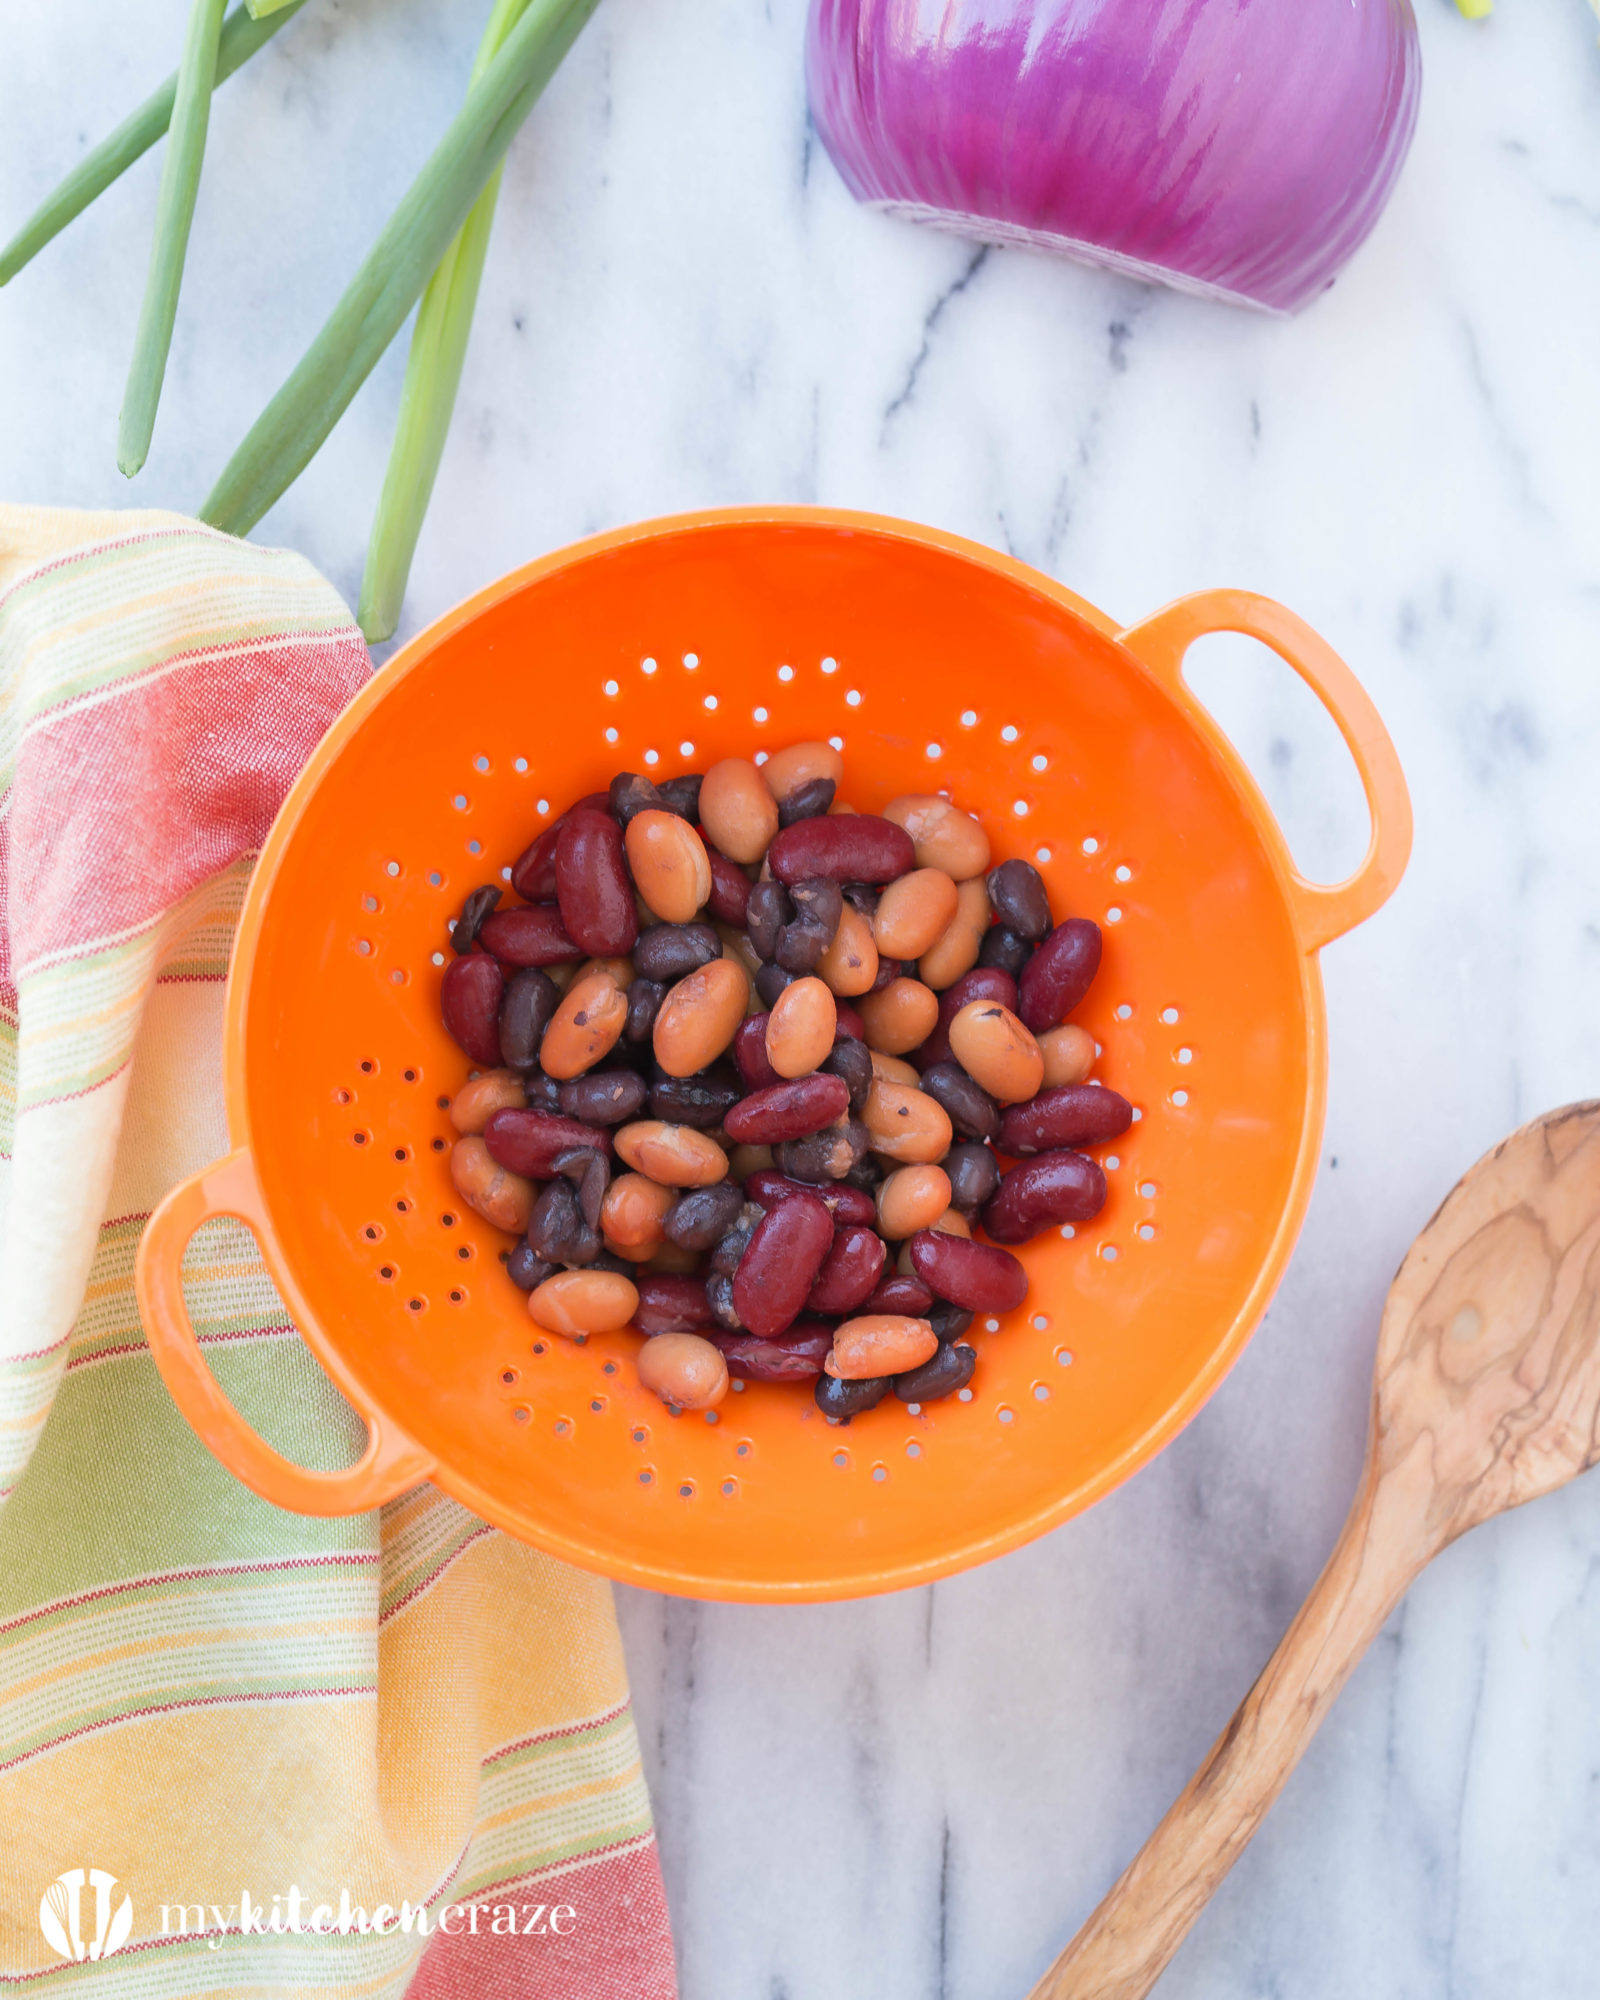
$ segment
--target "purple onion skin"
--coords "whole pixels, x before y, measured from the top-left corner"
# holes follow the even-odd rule
[[[858,200],[908,210],[972,236],[1034,244],[1280,312],[1293,312],[1325,289],[1375,225],[1409,149],[1420,95],[1420,54],[1411,0],[946,0],[812,0],[807,36],[807,75],[812,114],[831,157]]]

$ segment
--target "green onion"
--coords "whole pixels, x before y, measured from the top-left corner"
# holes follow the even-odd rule
[[[496,169],[430,280],[417,312],[390,459],[369,543],[357,616],[364,635],[371,644],[394,636],[413,557],[440,462],[457,393],[498,197],[501,169]],[[527,0],[496,0],[468,85],[477,82],[527,4]]]
[[[225,0],[193,0],[178,72],[168,151],[164,160],[150,264],[119,425],[118,464],[125,476],[136,475],[147,457],[164,378],[203,159]]]
[[[5,284],[69,223],[112,184],[167,131],[172,115],[178,80],[175,72],[127,119],[64,178],[0,253],[0,286]],[[216,57],[215,82],[218,86],[261,49],[306,1],[288,0],[277,12],[258,24],[243,5],[234,9],[223,24]]]
[[[408,191],[323,328],[230,460],[201,510],[201,519],[230,533],[246,534],[309,463],[412,308],[502,158],[520,126],[599,0],[532,0]]]

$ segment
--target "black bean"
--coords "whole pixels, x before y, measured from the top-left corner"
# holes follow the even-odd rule
[[[653,782],[638,774],[623,772],[612,779],[607,797],[609,810],[625,827],[639,812],[649,809],[660,810],[666,809],[662,796]]]
[[[469,952],[476,943],[482,924],[498,903],[502,892],[498,884],[487,884],[473,890],[466,900],[452,927],[451,936],[454,950],[461,955]]]
[[[664,1219],[666,1238],[681,1249],[698,1253],[709,1250],[723,1238],[735,1224],[744,1206],[742,1192],[735,1183],[725,1182],[713,1186],[691,1190],[679,1197]]]
[[[688,821],[692,825],[697,824],[699,815],[699,797],[702,781],[702,773],[688,773],[661,782],[658,788],[663,807]]]
[[[944,1344],[926,1363],[895,1378],[895,1395],[904,1402],[921,1404],[938,1400],[965,1387],[976,1365],[976,1351],[964,1344]]]
[[[932,1065],[922,1076],[922,1090],[936,1100],[948,1114],[955,1132],[964,1139],[989,1140],[998,1135],[1001,1114],[998,1103],[953,1060]]]
[[[646,978],[636,978],[628,988],[628,1013],[624,1031],[625,1040],[630,1044],[648,1046],[651,1040],[655,1018],[666,993],[666,986],[658,981]]]
[[[526,1239],[533,1255],[547,1263],[572,1268],[591,1265],[604,1247],[597,1230],[584,1219],[577,1190],[565,1178],[551,1181],[542,1191],[532,1210]]]
[[[950,1181],[952,1205],[966,1215],[973,1215],[993,1194],[999,1185],[1000,1171],[998,1161],[988,1147],[978,1143],[967,1142],[952,1145],[941,1164]]]
[[[647,926],[639,935],[631,955],[637,975],[668,985],[720,957],[723,944],[714,928],[708,923],[662,924]]]
[[[706,1281],[707,1304],[718,1324],[729,1332],[742,1332],[746,1330],[734,1304],[732,1278],[720,1272],[714,1272]]]
[[[925,1315],[941,1345],[957,1339],[969,1330],[974,1317],[973,1312],[949,1302],[937,1300]]]
[[[870,1193],[875,1193],[885,1177],[885,1173],[872,1154],[868,1153],[854,1163],[844,1178],[846,1184]]]
[[[613,1126],[627,1122],[639,1112],[649,1093],[645,1079],[632,1069],[609,1069],[591,1071],[561,1085],[559,1109],[563,1115],[597,1126]]]
[[[836,1038],[832,1051],[820,1066],[823,1071],[841,1077],[846,1083],[850,1093],[850,1108],[857,1113],[864,1108],[872,1085],[874,1073],[870,1053],[864,1043],[852,1036],[841,1035]]]
[[[754,981],[757,992],[765,1007],[770,1009],[779,995],[793,980],[793,975],[777,965],[768,963],[762,966]]]
[[[531,1291],[557,1270],[558,1266],[541,1258],[525,1236],[510,1253],[506,1268],[514,1284],[524,1291]]]
[[[541,1070],[522,1073],[522,1079],[526,1100],[526,1108],[544,1112],[559,1113],[560,1101],[560,1085],[557,1080],[546,1076]]]
[[[870,918],[875,914],[881,891],[874,885],[862,882],[847,882],[841,885],[842,896],[860,913]]]
[[[888,1392],[895,1378],[889,1376],[851,1380],[839,1379],[824,1373],[817,1377],[814,1389],[814,1400],[824,1415],[842,1424],[848,1423],[854,1415],[875,1407]]]
[[[837,931],[844,901],[840,885],[830,878],[807,878],[788,889],[797,918],[809,920],[827,931],[830,943]]]
[[[603,1202],[610,1180],[610,1163],[605,1153],[592,1146],[576,1146],[557,1154],[553,1163],[555,1170],[576,1188],[584,1221],[590,1229],[598,1229]]]
[[[851,1118],[800,1139],[782,1142],[775,1150],[775,1164],[782,1173],[794,1179],[813,1184],[846,1179],[866,1155],[869,1139],[866,1127],[857,1119]]]
[[[1017,857],[1006,861],[990,872],[987,881],[988,897],[999,923],[1030,943],[1045,937],[1053,925],[1044,881],[1033,865]]]
[[[731,1278],[735,1272],[753,1233],[766,1211],[756,1203],[746,1203],[742,1207],[737,1221],[717,1243],[710,1260],[711,1270]]]
[[[751,887],[746,910],[746,929],[757,956],[766,963],[775,959],[781,930],[793,919],[793,907],[787,890],[777,881],[758,882]]]
[[[1016,932],[1002,925],[996,925],[987,931],[980,947],[979,962],[981,966],[1003,970],[1016,980],[1032,955],[1032,946]]]
[[[825,777],[817,777],[800,786],[779,803],[779,820],[781,829],[797,821],[826,814],[833,803],[836,789],[835,781]]]
[[[586,1268],[597,1271],[607,1271],[635,1280],[639,1274],[639,1267],[607,1250],[603,1249]]]
[[[813,972],[832,941],[831,935],[819,925],[808,920],[798,920],[784,926],[779,935],[775,953],[776,964],[783,970],[797,977]]]
[[[507,980],[502,997],[499,1020],[502,1055],[507,1065],[521,1072],[531,1071],[537,1064],[539,1047],[546,1027],[560,1004],[561,992],[545,971],[531,967],[516,970]]]
[[[705,1131],[714,1130],[744,1093],[741,1085],[727,1064],[719,1064],[681,1079],[660,1074],[650,1089],[650,1110],[653,1117]]]

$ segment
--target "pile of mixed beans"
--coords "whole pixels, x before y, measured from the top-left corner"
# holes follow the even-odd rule
[[[475,890],[455,920],[441,997],[444,1024],[477,1070],[452,1101],[452,1179],[463,1203],[518,1240],[505,1265],[540,1328],[571,1337],[635,1327],[640,1381],[674,1407],[710,1408],[738,1379],[811,1382],[819,1409],[840,1422],[894,1394],[916,1406],[963,1388],[976,1364],[965,1334],[975,1315],[1008,1312],[1025,1299],[1028,1276],[1009,1246],[1097,1214],[1107,1195],[1102,1167],[1080,1149],[1126,1131],[1134,1113],[1119,1093],[1087,1081],[1097,1052],[1091,1034],[1068,1021],[1099,968],[1101,933],[1088,919],[1054,920],[1041,876],[1027,860],[992,861],[984,828],[944,795],[905,795],[871,816],[838,800],[843,760],[828,743],[811,742],[659,783],[625,772],[542,830],[509,873],[518,901],[502,909],[498,884]]]

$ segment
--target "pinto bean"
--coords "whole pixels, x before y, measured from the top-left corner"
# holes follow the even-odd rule
[[[680,1194],[666,1218],[663,1226],[667,1239],[687,1251],[698,1253],[710,1250],[734,1225],[744,1205],[742,1190],[730,1180]]]
[[[711,888],[710,863],[699,834],[686,820],[666,810],[648,809],[636,813],[627,824],[624,847],[635,886],[649,907],[668,923],[688,924],[709,897]]]
[[[707,1302],[705,1282],[697,1277],[685,1275],[642,1275],[635,1281],[639,1299],[633,1324],[642,1335],[649,1336],[700,1330],[715,1323]]]
[[[999,1103],[1013,1106],[1035,1095],[1043,1079],[1043,1057],[1032,1034],[1008,1008],[996,1002],[975,999],[961,1009],[950,1024],[949,1037],[953,1055],[970,1076]]]
[[[777,1204],[758,1222],[733,1279],[733,1301],[746,1330],[766,1338],[781,1331],[799,1315],[835,1234],[832,1215],[824,1203],[813,1194],[802,1193]]]
[[[540,1063],[546,1074],[565,1082],[589,1069],[617,1043],[627,1022],[628,1001],[609,973],[597,972],[573,981],[545,1032],[540,1050]]]
[[[970,1311],[996,1314],[1011,1311],[1021,1304],[1028,1291],[1027,1273],[1020,1261],[1007,1250],[928,1228],[910,1238],[912,1268],[936,1295]]]
[[[884,809],[884,816],[904,828],[912,840],[918,868],[939,868],[959,883],[982,875],[990,860],[990,842],[980,823],[949,800],[939,795],[905,794],[891,801]]]
[[[832,1345],[833,1323],[804,1317],[770,1340],[752,1335],[711,1334],[731,1375],[740,1379],[771,1382],[820,1379],[823,1362]]]
[[[495,958],[481,951],[455,959],[447,966],[441,982],[440,1001],[443,1022],[447,1031],[473,1062],[487,1068],[500,1068],[502,1061],[499,1014],[505,984],[504,973]]]
[[[516,970],[505,983],[499,1011],[499,1029],[503,1058],[511,1069],[526,1072],[536,1067],[543,1035],[560,1002],[560,992],[544,971],[532,967]]]
[[[509,1107],[520,1108],[527,1102],[522,1079],[509,1069],[498,1069],[487,1072],[470,1081],[458,1091],[450,1106],[449,1116],[457,1132],[464,1135],[481,1133],[494,1111]]]
[[[936,1100],[913,1087],[876,1078],[863,1115],[872,1149],[900,1163],[911,1164],[941,1160],[953,1138],[950,1116]]]
[[[714,1131],[721,1126],[728,1111],[739,1102],[742,1095],[740,1084],[727,1064],[721,1062],[706,1071],[686,1078],[661,1077],[649,1090],[649,1102],[652,1115],[667,1122],[688,1125],[703,1131]]]
[[[978,962],[982,966],[999,968],[1015,979],[1020,979],[1022,972],[1033,954],[1033,946],[1017,933],[1003,926],[997,925],[987,931],[981,941]]]
[[[544,967],[578,963],[588,951],[568,934],[556,903],[534,903],[497,911],[486,920],[480,932],[480,943],[497,958],[512,966]]]
[[[870,1048],[891,1055],[900,1056],[921,1045],[935,1029],[940,1002],[933,990],[914,978],[896,978],[881,991],[863,997],[859,1009]]]
[[[714,918],[720,922],[741,927],[745,924],[747,904],[751,883],[738,864],[712,846],[707,850],[712,882],[708,906]]]
[[[711,843],[733,861],[749,864],[760,861],[778,830],[778,805],[759,768],[748,759],[729,757],[713,765],[702,781],[699,803],[701,822]]]
[[[788,1177],[776,1169],[761,1169],[749,1175],[743,1189],[748,1199],[766,1209],[802,1193],[823,1200],[840,1227],[871,1224],[876,1216],[872,1196],[843,1184],[810,1185]]]
[[[1001,1117],[999,1105],[956,1061],[935,1064],[922,1073],[921,1088],[941,1104],[950,1116],[953,1129],[963,1139],[986,1141],[995,1139],[1000,1129]]]
[[[899,1374],[931,1359],[939,1344],[928,1321],[920,1318],[888,1314],[869,1314],[845,1321],[835,1332],[833,1348],[824,1366],[827,1373],[843,1380],[858,1380]]]
[[[918,974],[926,985],[938,991],[946,989],[977,963],[988,930],[990,913],[985,884],[980,876],[958,884],[956,911],[943,933],[922,955],[918,963]]]
[[[878,1229],[887,1240],[896,1241],[914,1236],[917,1231],[927,1228],[951,1205],[951,1184],[942,1167],[929,1163],[919,1163],[898,1168],[886,1177],[877,1192]]]
[[[564,929],[587,955],[606,956],[631,952],[640,927],[628,873],[622,831],[609,812],[579,806],[565,816],[556,848],[557,897]]]
[[[850,1096],[847,1084],[837,1076],[815,1073],[756,1091],[729,1109],[724,1122],[727,1135],[736,1142],[773,1144],[801,1138],[847,1116]]]
[[[624,1259],[635,1262],[645,1262],[666,1239],[664,1223],[677,1197],[676,1192],[636,1172],[617,1176],[606,1192],[599,1221],[607,1246]]]
[[[722,956],[722,942],[713,926],[702,922],[664,922],[647,927],[641,932],[632,954],[634,970],[639,975],[666,986]]]
[[[1117,1092],[1103,1086],[1078,1084],[1042,1091],[1029,1102],[1011,1106],[1002,1119],[999,1141],[1001,1151],[1019,1158],[1064,1148],[1075,1148],[1104,1142],[1128,1130],[1132,1122],[1132,1105]]]
[[[820,876],[842,882],[888,883],[907,873],[913,866],[914,854],[910,836],[891,822],[870,814],[806,819],[780,831],[771,841],[767,856],[774,877],[786,884]]]
[[[731,1043],[744,1016],[750,985],[742,965],[721,957],[695,970],[670,988],[656,1016],[652,1043],[657,1062],[669,1075],[684,1078],[708,1067]]]
[[[928,1318],[935,1305],[934,1293],[913,1273],[907,1274],[894,1273],[882,1279],[863,1306],[866,1313]]]
[[[806,1307],[811,1312],[837,1316],[855,1312],[876,1289],[887,1257],[884,1241],[874,1228],[860,1225],[848,1225],[838,1228],[807,1296]]]
[[[518,896],[531,903],[554,902],[557,893],[555,867],[555,857],[562,821],[558,819],[539,833],[514,864],[510,884]]]
[[[564,1116],[592,1125],[614,1126],[634,1118],[645,1102],[649,1091],[644,1080],[636,1071],[628,1069],[609,1069],[602,1071],[592,1071],[560,1085],[559,1107]]]
[[[882,1051],[874,1049],[869,1052],[873,1076],[890,1082],[901,1083],[913,1089],[920,1087],[920,1074],[914,1064]]]
[[[780,1077],[797,1078],[815,1070],[831,1051],[836,1034],[837,1012],[834,997],[823,981],[813,976],[796,980],[777,997],[769,1015],[766,1032],[766,1058]]]
[[[973,1142],[964,1142],[951,1147],[942,1164],[951,1184],[951,1206],[966,1215],[974,1215],[998,1188],[1000,1175],[999,1164],[987,1145]]]
[[[1043,1031],[1037,1037],[1045,1065],[1044,1085],[1047,1089],[1082,1083],[1090,1074],[1097,1056],[1093,1035],[1074,1023]],[[502,1041],[504,1041],[504,1009],[502,1009]]]
[[[528,1296],[528,1308],[535,1322],[550,1331],[571,1335],[616,1331],[629,1324],[638,1305],[638,1292],[630,1279],[609,1271],[576,1270],[561,1272],[547,1279]]]
[[[989,874],[987,882],[988,897],[999,923],[1029,943],[1038,942],[1051,928],[1051,914],[1044,882],[1037,869],[1025,860],[1014,858],[1002,863]]]
[[[1107,1184],[1103,1170],[1095,1160],[1070,1150],[1042,1153],[1004,1172],[997,1191],[982,1211],[982,1227],[997,1244],[1023,1243],[1053,1225],[1089,1220],[1101,1210],[1107,1197]]]
[[[939,1400],[960,1390],[970,1381],[976,1365],[976,1353],[968,1344],[941,1344],[933,1357],[919,1367],[898,1376],[895,1381],[895,1395],[904,1402],[919,1405]]]
[[[727,1175],[727,1156],[721,1147],[705,1133],[686,1125],[649,1120],[622,1126],[615,1135],[616,1151],[626,1164],[669,1187],[699,1187],[721,1182]]]
[[[873,919],[873,936],[881,957],[892,956],[907,960],[918,958],[938,941],[957,913],[959,898],[955,882],[941,870],[921,867],[901,876],[885,887]]]
[[[980,965],[963,975],[941,994],[938,1022],[930,1038],[913,1054],[916,1065],[923,1070],[951,1059],[948,1029],[961,1007],[977,998],[993,1000],[1016,1011],[1017,989],[1014,981],[1004,971]]]
[[[833,1423],[848,1424],[853,1416],[875,1407],[892,1387],[893,1378],[888,1376],[863,1380],[842,1380],[824,1372],[817,1378],[814,1389],[814,1399],[819,1409]]]
[[[556,1160],[564,1151],[587,1146],[609,1157],[612,1142],[608,1133],[546,1111],[509,1109],[494,1113],[484,1130],[484,1140],[495,1159],[507,1169],[531,1179],[548,1179],[557,1171]]]
[[[869,919],[852,905],[845,903],[832,941],[819,959],[816,970],[837,996],[854,997],[871,991],[878,976],[879,956]]]
[[[830,780],[836,788],[843,780],[843,758],[827,741],[804,741],[776,751],[759,769],[773,797],[781,804],[803,787],[820,779]]]
[[[1036,1032],[1058,1025],[1078,1005],[1092,983],[1100,963],[1102,944],[1100,928],[1090,920],[1074,918],[1059,924],[1039,946],[1021,974],[1019,1014],[1028,1028]]]
[[[451,1150],[450,1167],[452,1182],[462,1201],[492,1225],[515,1235],[526,1231],[535,1193],[528,1179],[505,1168],[491,1153],[483,1137],[472,1135],[459,1139]]]

